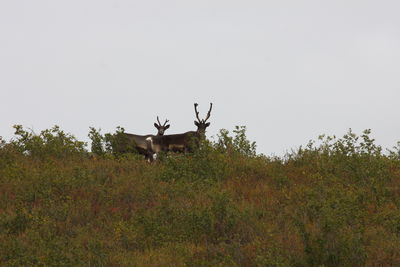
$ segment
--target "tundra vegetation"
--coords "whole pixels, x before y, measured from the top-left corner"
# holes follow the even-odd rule
[[[159,160],[151,165],[142,156],[132,153],[119,154],[113,149],[122,143],[124,128],[118,128],[116,133],[104,135],[94,128],[90,128],[91,150],[87,150],[85,144],[56,126],[37,134],[15,125],[15,136],[11,141],[0,140],[0,266],[400,266],[400,144],[388,151],[375,144],[368,129],[359,136],[350,131],[342,137],[323,136],[280,157],[265,156],[256,153],[256,144],[247,140],[245,127],[236,127],[231,133],[223,129],[213,141],[205,140],[193,153],[160,155]]]

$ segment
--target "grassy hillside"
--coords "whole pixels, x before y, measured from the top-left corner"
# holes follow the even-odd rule
[[[246,139],[245,128],[237,127],[232,136],[224,129],[216,142],[207,142],[193,154],[162,156],[156,164],[149,164],[136,155],[116,155],[102,143],[105,139],[92,128],[93,153],[87,152],[83,143],[56,127],[36,135],[16,126],[16,138],[11,142],[1,141],[0,149],[0,265],[9,266],[256,266],[400,266],[400,147],[384,154],[370,137],[368,130],[359,137],[350,132],[341,138],[323,137],[281,158],[255,154],[255,145]]]

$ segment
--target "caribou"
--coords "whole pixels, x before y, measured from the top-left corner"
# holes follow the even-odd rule
[[[155,135],[139,135],[127,133],[122,133],[121,139],[122,138],[124,142],[117,147],[117,152],[120,153],[126,153],[135,150],[140,154],[144,155],[145,159],[149,160],[151,155],[153,154],[149,154],[147,147],[146,139],[150,137],[155,137]],[[157,129],[158,131],[156,136],[163,136],[165,132],[170,126],[170,124],[166,124],[170,121],[166,119],[166,120],[163,125],[161,123],[158,116],[157,117],[157,122],[159,123],[154,123],[154,125]]]
[[[150,161],[154,159],[155,155],[161,151],[166,152],[170,151],[175,152],[183,152],[185,153],[193,151],[193,147],[199,145],[201,139],[205,138],[206,128],[210,126],[210,122],[206,122],[210,117],[212,109],[212,103],[210,103],[210,107],[205,119],[200,119],[198,109],[197,111],[198,104],[195,102],[194,107],[197,120],[194,121],[194,123],[197,127],[197,131],[189,131],[181,134],[177,134],[160,136],[150,136],[146,138],[147,146],[147,152],[150,157]]]

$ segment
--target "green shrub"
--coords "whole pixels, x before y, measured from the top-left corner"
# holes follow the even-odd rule
[[[90,126],[90,131],[88,135],[91,140],[91,152],[97,156],[108,157],[114,157],[121,158],[121,157],[138,159],[142,158],[137,152],[135,143],[131,140],[128,137],[125,133],[125,128],[118,126],[115,133],[107,133],[103,135],[100,133],[100,129],[98,130]]]
[[[246,136],[246,126],[235,126],[233,133],[236,135],[233,137],[229,136],[229,131],[225,129],[221,129],[218,135],[218,139],[214,145],[217,149],[224,152],[233,153],[237,153],[245,156],[252,157],[256,156],[256,143],[248,140]]]
[[[57,125],[52,128],[41,131],[38,135],[31,131],[24,130],[21,125],[14,125],[16,138],[10,142],[18,151],[26,155],[38,158],[52,157],[59,158],[64,158],[79,155],[84,155],[86,152],[85,147],[85,143],[77,140],[73,135],[63,132]]]
[[[93,127],[88,128],[90,129],[88,136],[90,138],[91,142],[91,152],[95,154],[95,155],[102,156],[106,153],[104,142],[105,142],[105,137],[100,133],[101,129],[98,130]]]
[[[203,141],[200,146],[191,153],[186,155],[180,154],[168,156],[164,155],[161,155],[162,169],[163,171],[160,178],[164,180],[173,180],[196,181],[207,182],[212,183],[224,179],[228,167],[225,155],[214,149],[211,143],[207,141]]]

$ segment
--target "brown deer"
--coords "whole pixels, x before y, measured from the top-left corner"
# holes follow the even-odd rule
[[[136,150],[139,154],[145,155],[145,159],[149,159],[149,157],[153,154],[149,154],[148,151],[147,146],[146,139],[150,137],[154,137],[154,135],[139,135],[127,133],[121,133],[123,134],[119,138],[123,139],[122,140],[121,144],[117,146],[116,152],[121,153],[133,152],[132,151],[132,150]],[[157,115],[157,120],[158,124],[154,122],[154,126],[156,127],[158,131],[156,136],[163,136],[165,132],[170,126],[169,124],[166,124],[170,121],[166,119],[166,120],[163,125],[159,120],[158,116]]]
[[[199,117],[199,113],[197,109],[198,104],[196,102],[194,105],[197,121],[194,121],[194,123],[197,127],[197,131],[191,131],[180,134],[167,135],[161,136],[150,136],[146,139],[147,143],[147,147],[148,155],[151,155],[151,160],[155,157],[153,156],[161,151],[167,152],[169,151],[178,152],[193,152],[193,146],[198,146],[201,139],[205,137],[206,128],[211,125],[207,121],[210,117],[212,109],[212,103],[210,103],[210,108],[207,114],[205,119],[201,120]]]

